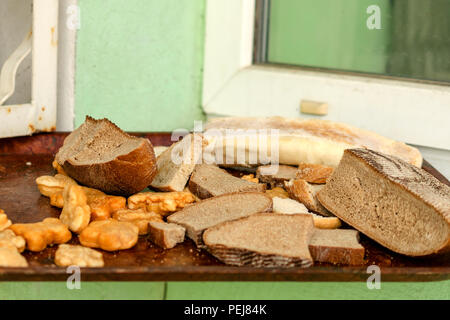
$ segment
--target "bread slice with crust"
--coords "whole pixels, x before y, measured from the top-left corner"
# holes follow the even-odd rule
[[[307,267],[312,265],[313,261],[308,248],[308,244],[314,231],[313,221],[311,215],[298,214],[294,215],[288,215],[269,213],[260,213],[234,221],[226,222],[206,230],[203,235],[203,240],[209,252],[214,256],[226,264],[241,266],[264,267]]]
[[[203,147],[203,140],[201,134],[190,134],[185,136],[182,140],[173,144],[161,153],[156,160],[157,166],[157,172],[151,184],[152,187],[163,191],[183,191],[186,185],[188,180],[201,156],[201,151]]]
[[[314,261],[317,262],[322,262],[335,264],[356,265],[361,265],[365,263],[364,260],[365,249],[359,242],[359,231],[352,229],[315,229],[314,233],[309,243],[309,249]]]
[[[274,166],[259,166],[256,172],[256,176],[261,182],[266,183],[270,185],[271,189],[278,187],[284,187],[284,182],[295,178],[297,173],[297,168],[293,166],[282,165],[278,165],[275,173],[274,171]]]
[[[326,185],[318,194],[319,201],[330,211],[338,217],[361,232],[389,249],[398,253],[413,256],[422,256],[450,250],[450,188],[425,171],[410,164],[396,157],[365,149],[350,149],[345,151],[341,162],[328,181]]]
[[[202,246],[202,233],[207,229],[223,222],[237,219],[261,212],[268,212],[272,210],[272,199],[263,193],[251,192],[246,192],[242,193],[236,193],[213,197],[191,205],[169,216],[166,220],[170,223],[175,223],[183,226],[186,230],[186,235],[195,242],[198,246]]]
[[[189,190],[194,194],[201,199],[204,199],[225,194],[239,192],[265,192],[265,185],[248,181],[237,177],[235,177],[224,170],[214,165],[202,164],[198,164],[195,168],[189,181]]]
[[[156,173],[156,162],[152,144],[148,139],[135,137],[124,132],[114,124],[106,119],[96,120],[88,116],[83,124],[66,137],[63,145],[56,155],[55,159],[68,175],[83,185],[100,190],[109,194],[128,195],[141,191],[149,185]]]

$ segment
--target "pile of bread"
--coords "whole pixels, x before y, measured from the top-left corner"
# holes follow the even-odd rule
[[[53,164],[58,174],[36,179],[40,192],[49,198],[52,205],[62,208],[60,219],[50,218],[35,224],[13,224],[6,227],[10,238],[23,241],[14,247],[18,255],[21,250],[39,251],[52,244],[60,244],[55,256],[57,265],[103,266],[102,253],[91,248],[113,251],[129,249],[137,243],[139,236],[147,237],[157,245],[169,249],[189,238],[201,249],[206,250],[226,264],[241,266],[268,267],[305,267],[317,262],[352,265],[365,264],[364,247],[358,242],[360,232],[394,252],[412,256],[425,256],[448,251],[450,247],[450,188],[420,168],[423,159],[417,149],[364,130],[333,122],[316,120],[294,120],[279,118],[227,118],[210,121],[204,132],[189,134],[168,148],[152,146],[149,140],[128,135],[106,119],[97,120],[87,117],[86,122],[67,137]],[[230,136],[230,129],[277,129],[277,163],[269,165],[257,157],[263,143],[271,143],[238,134]],[[72,239],[72,233],[77,235],[81,246],[63,244]],[[239,161],[228,161],[239,151],[245,155]],[[215,161],[206,162],[203,153],[207,150]],[[228,133],[219,137],[208,135],[208,131]],[[0,231],[0,257],[2,236],[5,231]],[[275,149],[268,157],[274,159]],[[148,185],[150,190],[142,192]]]

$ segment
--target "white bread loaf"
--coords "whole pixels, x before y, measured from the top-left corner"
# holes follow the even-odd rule
[[[244,165],[258,165],[267,163],[258,154],[263,146],[268,149],[267,155],[275,161],[276,154],[272,155],[270,149],[273,142],[269,136],[266,143],[250,138],[246,135],[236,134],[228,134],[221,140],[213,136],[215,132],[225,133],[227,129],[248,129],[257,131],[260,137],[262,129],[268,129],[268,135],[271,128],[279,131],[278,145],[279,149],[279,164],[296,165],[303,163],[321,164],[332,167],[337,167],[345,149],[359,147],[366,148],[396,156],[418,167],[422,166],[422,156],[418,150],[403,143],[392,140],[372,132],[341,123],[324,120],[317,120],[291,119],[279,117],[257,118],[245,118],[231,117],[229,118],[218,118],[209,120],[205,127],[204,136],[210,143],[216,143],[214,151],[219,162],[223,152],[223,161],[228,160],[227,164]],[[244,161],[239,162],[236,155],[240,153],[245,154]],[[252,158],[257,159],[257,163],[250,163]],[[233,154],[227,153],[227,150],[233,150]]]

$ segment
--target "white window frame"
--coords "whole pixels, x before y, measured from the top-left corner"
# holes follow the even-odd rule
[[[29,103],[17,105],[4,105],[0,106],[0,137],[7,137],[28,135],[38,131],[53,131],[56,129],[57,109],[57,66],[58,44],[58,8],[59,0],[34,0],[32,17],[33,21],[32,26],[32,99]]]
[[[202,102],[203,107],[208,117],[221,116],[254,116],[315,117],[343,122],[376,132],[393,139],[417,145],[450,150],[450,86],[364,76],[356,76],[266,65],[252,65],[253,51],[255,8],[255,0],[207,0],[206,17],[206,34]],[[329,103],[329,113],[325,116],[302,115],[299,110],[301,100],[309,100]]]

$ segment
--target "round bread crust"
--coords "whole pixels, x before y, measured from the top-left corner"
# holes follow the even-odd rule
[[[151,182],[156,174],[157,169],[156,160],[151,142],[145,138],[140,138],[142,142],[139,147],[126,155],[122,155],[108,162],[86,165],[80,165],[72,163],[69,158],[62,164],[60,164],[69,176],[73,178],[83,185],[103,191],[108,194],[121,195],[127,196],[138,192],[146,188]]]

